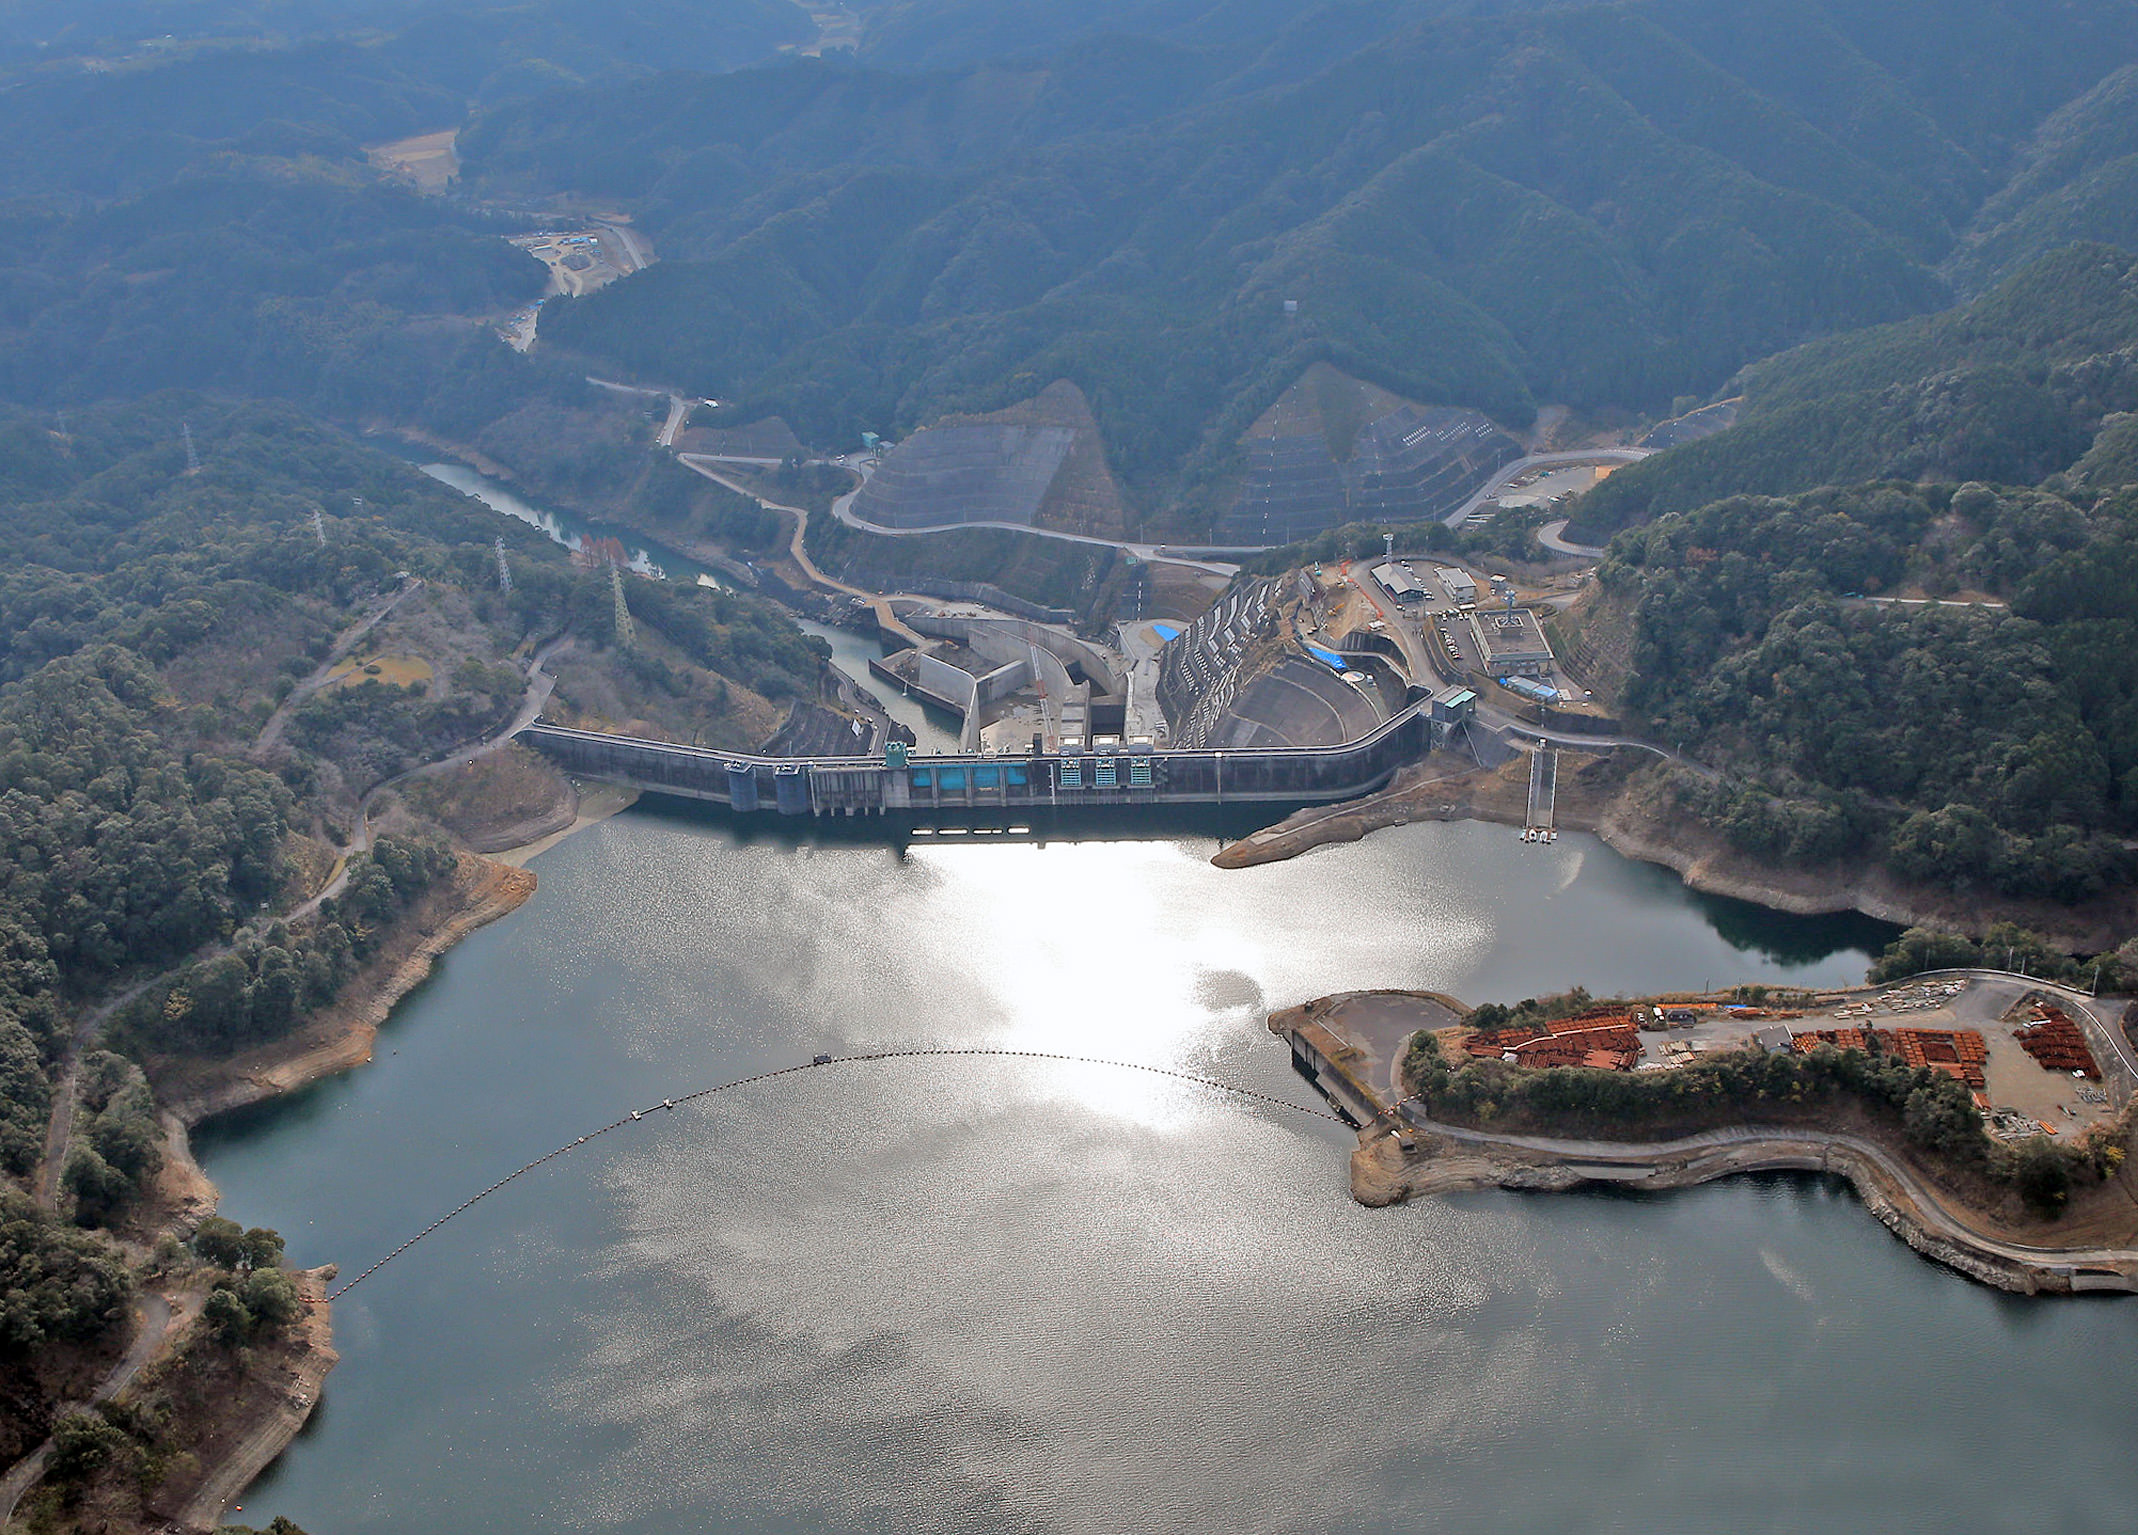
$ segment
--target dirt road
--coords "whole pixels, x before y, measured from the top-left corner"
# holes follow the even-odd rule
[[[133,1312],[134,1330],[126,1353],[94,1390],[87,1402],[69,1404],[61,1409],[61,1414],[114,1399],[162,1349],[170,1333],[173,1312],[165,1296],[151,1292],[137,1296]],[[42,1478],[54,1447],[49,1438],[0,1478],[0,1528],[10,1521],[22,1497]]]

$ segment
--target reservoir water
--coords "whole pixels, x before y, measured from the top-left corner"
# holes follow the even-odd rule
[[[1346,1197],[1347,1132],[1166,1081],[1102,1068],[979,1060],[832,1066],[664,1113],[549,1164],[449,1225],[336,1305],[339,1365],[312,1426],[245,1501],[249,1523],[280,1512],[316,1532],[502,1532],[1755,1531],[2128,1530],[2138,1486],[2126,1428],[2138,1411],[2138,1310],[2120,1302],[2017,1302],[1914,1257],[1840,1188],[1812,1179],[1741,1180],[1667,1197],[1473,1195],[1369,1212]],[[1312,1104],[1263,1015],[1333,989],[1415,985],[1478,1000],[1751,980],[1853,981],[1880,933],[1859,922],[1794,920],[1707,900],[1581,836],[1528,848],[1499,826],[1418,825],[1243,873],[1212,870],[1210,838],[898,848],[796,839],[692,813],[640,809],[542,854],[535,899],[458,947],[381,1032],[376,1064],[204,1130],[198,1146],[235,1219],[280,1227],[295,1261],[358,1268],[505,1171],[634,1105],[825,1052],[928,1042],[1090,1053],[1192,1069]]]

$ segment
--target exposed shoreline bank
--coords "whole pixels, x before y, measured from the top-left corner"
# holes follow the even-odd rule
[[[1619,771],[1613,757],[1561,751],[1556,823],[1561,830],[1591,833],[1626,858],[1670,869],[1691,890],[1753,903],[1798,917],[1853,912],[1901,926],[1937,926],[1976,936],[1993,924],[2008,921],[2033,930],[2074,953],[2097,953],[2113,948],[2138,921],[2132,900],[2076,909],[1903,883],[1874,864],[1798,870],[1773,867],[1733,849],[1706,827],[1658,813],[1636,776]],[[1377,829],[1423,821],[1468,819],[1521,827],[1527,818],[1526,759],[1484,771],[1438,755],[1403,771],[1388,788],[1359,800],[1301,811],[1220,851],[1211,862],[1232,870],[1292,858],[1326,844],[1355,841]]]
[[[1612,1147],[1607,1158],[1541,1149],[1507,1138],[1438,1127],[1418,1134],[1414,1150],[1406,1152],[1387,1133],[1365,1140],[1351,1158],[1350,1191],[1361,1205],[1383,1208],[1415,1197],[1491,1189],[1525,1192],[1558,1192],[1602,1184],[1621,1189],[1664,1193],[1738,1175],[1772,1172],[1822,1173],[1844,1178],[1871,1214],[1917,1253],[1978,1282],[2016,1295],[2061,1294],[2096,1291],[2138,1291],[2138,1251],[2075,1249],[2027,1254],[1979,1235],[1910,1186],[1907,1174],[1880,1148],[1838,1134],[1747,1128],[1741,1138],[1715,1142],[1629,1143]]]
[[[187,1225],[215,1212],[220,1195],[193,1156],[188,1130],[207,1118],[303,1088],[372,1060],[379,1029],[403,999],[424,982],[449,950],[469,935],[515,910],[533,896],[538,879],[524,864],[569,836],[628,808],[637,795],[597,785],[575,802],[563,824],[544,816],[530,839],[490,854],[464,852],[450,885],[417,905],[379,954],[339,997],[291,1035],[226,1060],[162,1062],[154,1073],[164,1134],[165,1166],[159,1179],[158,1202],[170,1220]],[[325,1378],[339,1358],[332,1346],[332,1307],[324,1298],[334,1269],[295,1272],[307,1305],[298,1345],[284,1350],[294,1362],[281,1389],[236,1396],[207,1428],[207,1437],[230,1448],[222,1458],[204,1468],[197,1486],[168,1517],[187,1530],[213,1530],[227,1507],[295,1440],[322,1398]]]
[[[375,957],[334,1002],[314,1013],[304,1026],[285,1037],[224,1060],[159,1062],[152,1075],[163,1108],[188,1128],[212,1116],[297,1089],[370,1060],[378,1029],[398,1002],[428,977],[440,956],[467,935],[515,909],[534,893],[535,876],[501,861],[465,852],[447,889],[421,900]]]

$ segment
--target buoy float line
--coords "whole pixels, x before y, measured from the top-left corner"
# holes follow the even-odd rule
[[[577,1137],[510,1172],[429,1224],[313,1305],[337,1299],[465,1211],[523,1175],[606,1134],[644,1121],[647,1117],[704,1098],[821,1067],[931,1057],[981,1057],[1023,1059],[1131,1070],[1170,1078],[1310,1117],[1345,1123],[1338,1115],[1225,1081],[1167,1067],[1129,1061],[1052,1052],[979,1047],[973,1048],[916,1048],[823,1057],[698,1090],[654,1104]]]

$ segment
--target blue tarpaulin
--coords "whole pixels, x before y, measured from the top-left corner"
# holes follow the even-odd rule
[[[1339,673],[1349,670],[1351,665],[1338,653],[1319,646],[1309,645],[1305,647],[1317,658]]]

